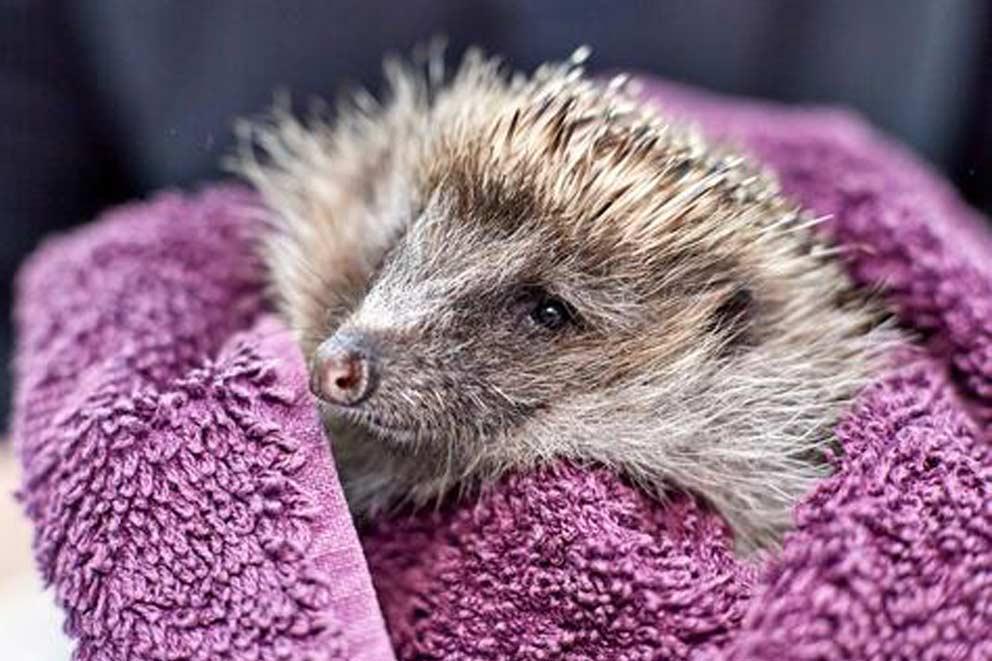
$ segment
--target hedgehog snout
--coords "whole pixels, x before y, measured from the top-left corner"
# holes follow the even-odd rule
[[[377,362],[376,356],[371,344],[365,336],[354,332],[339,332],[319,345],[312,362],[310,387],[314,394],[327,403],[350,407],[358,405],[369,397],[375,389],[377,378],[376,368]]]

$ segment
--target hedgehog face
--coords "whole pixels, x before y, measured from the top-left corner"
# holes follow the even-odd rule
[[[669,368],[690,354],[700,361],[717,360],[740,332],[752,307],[752,299],[728,265],[715,256],[657,254],[632,264],[616,256],[630,254],[618,245],[599,245],[578,234],[561,232],[562,220],[545,211],[509,204],[498,223],[437,196],[389,253],[358,308],[315,351],[311,365],[314,391],[324,401],[328,417],[362,428],[394,451],[478,456],[481,452],[497,463],[519,463],[548,454],[540,429],[553,427],[561,444],[561,424],[584,399],[627,401],[631,424],[644,424],[635,407],[636,393],[660,380],[678,378]]]

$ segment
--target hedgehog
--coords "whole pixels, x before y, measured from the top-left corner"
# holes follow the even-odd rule
[[[262,251],[279,311],[299,339],[350,508],[359,521],[401,506],[427,506],[483,490],[506,474],[562,461],[607,467],[660,500],[677,490],[691,494],[724,517],[740,550],[774,547],[790,527],[793,506],[830,471],[834,425],[897,338],[877,297],[849,280],[834,247],[810,228],[819,220],[784,196],[772,174],[731,146],[709,142],[692,125],[670,120],[624,79],[598,80],[584,74],[582,48],[571,59],[543,65],[530,74],[510,73],[500,59],[470,50],[449,76],[438,53],[416,61],[388,60],[381,100],[362,90],[344,98],[335,114],[298,119],[284,103],[260,120],[241,123],[235,168],[259,192],[266,217]]]

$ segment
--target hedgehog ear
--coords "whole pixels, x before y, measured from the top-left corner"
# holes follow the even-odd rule
[[[712,314],[710,321],[710,331],[722,337],[721,352],[732,351],[750,345],[754,338],[750,331],[753,326],[753,320],[756,310],[756,303],[754,294],[752,289],[746,285],[739,285],[730,290]]]

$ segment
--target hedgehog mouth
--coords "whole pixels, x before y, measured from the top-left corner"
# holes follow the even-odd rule
[[[325,403],[323,409],[336,420],[358,428],[390,447],[396,448],[407,447],[423,439],[417,431],[385,423],[380,418],[369,412]]]

